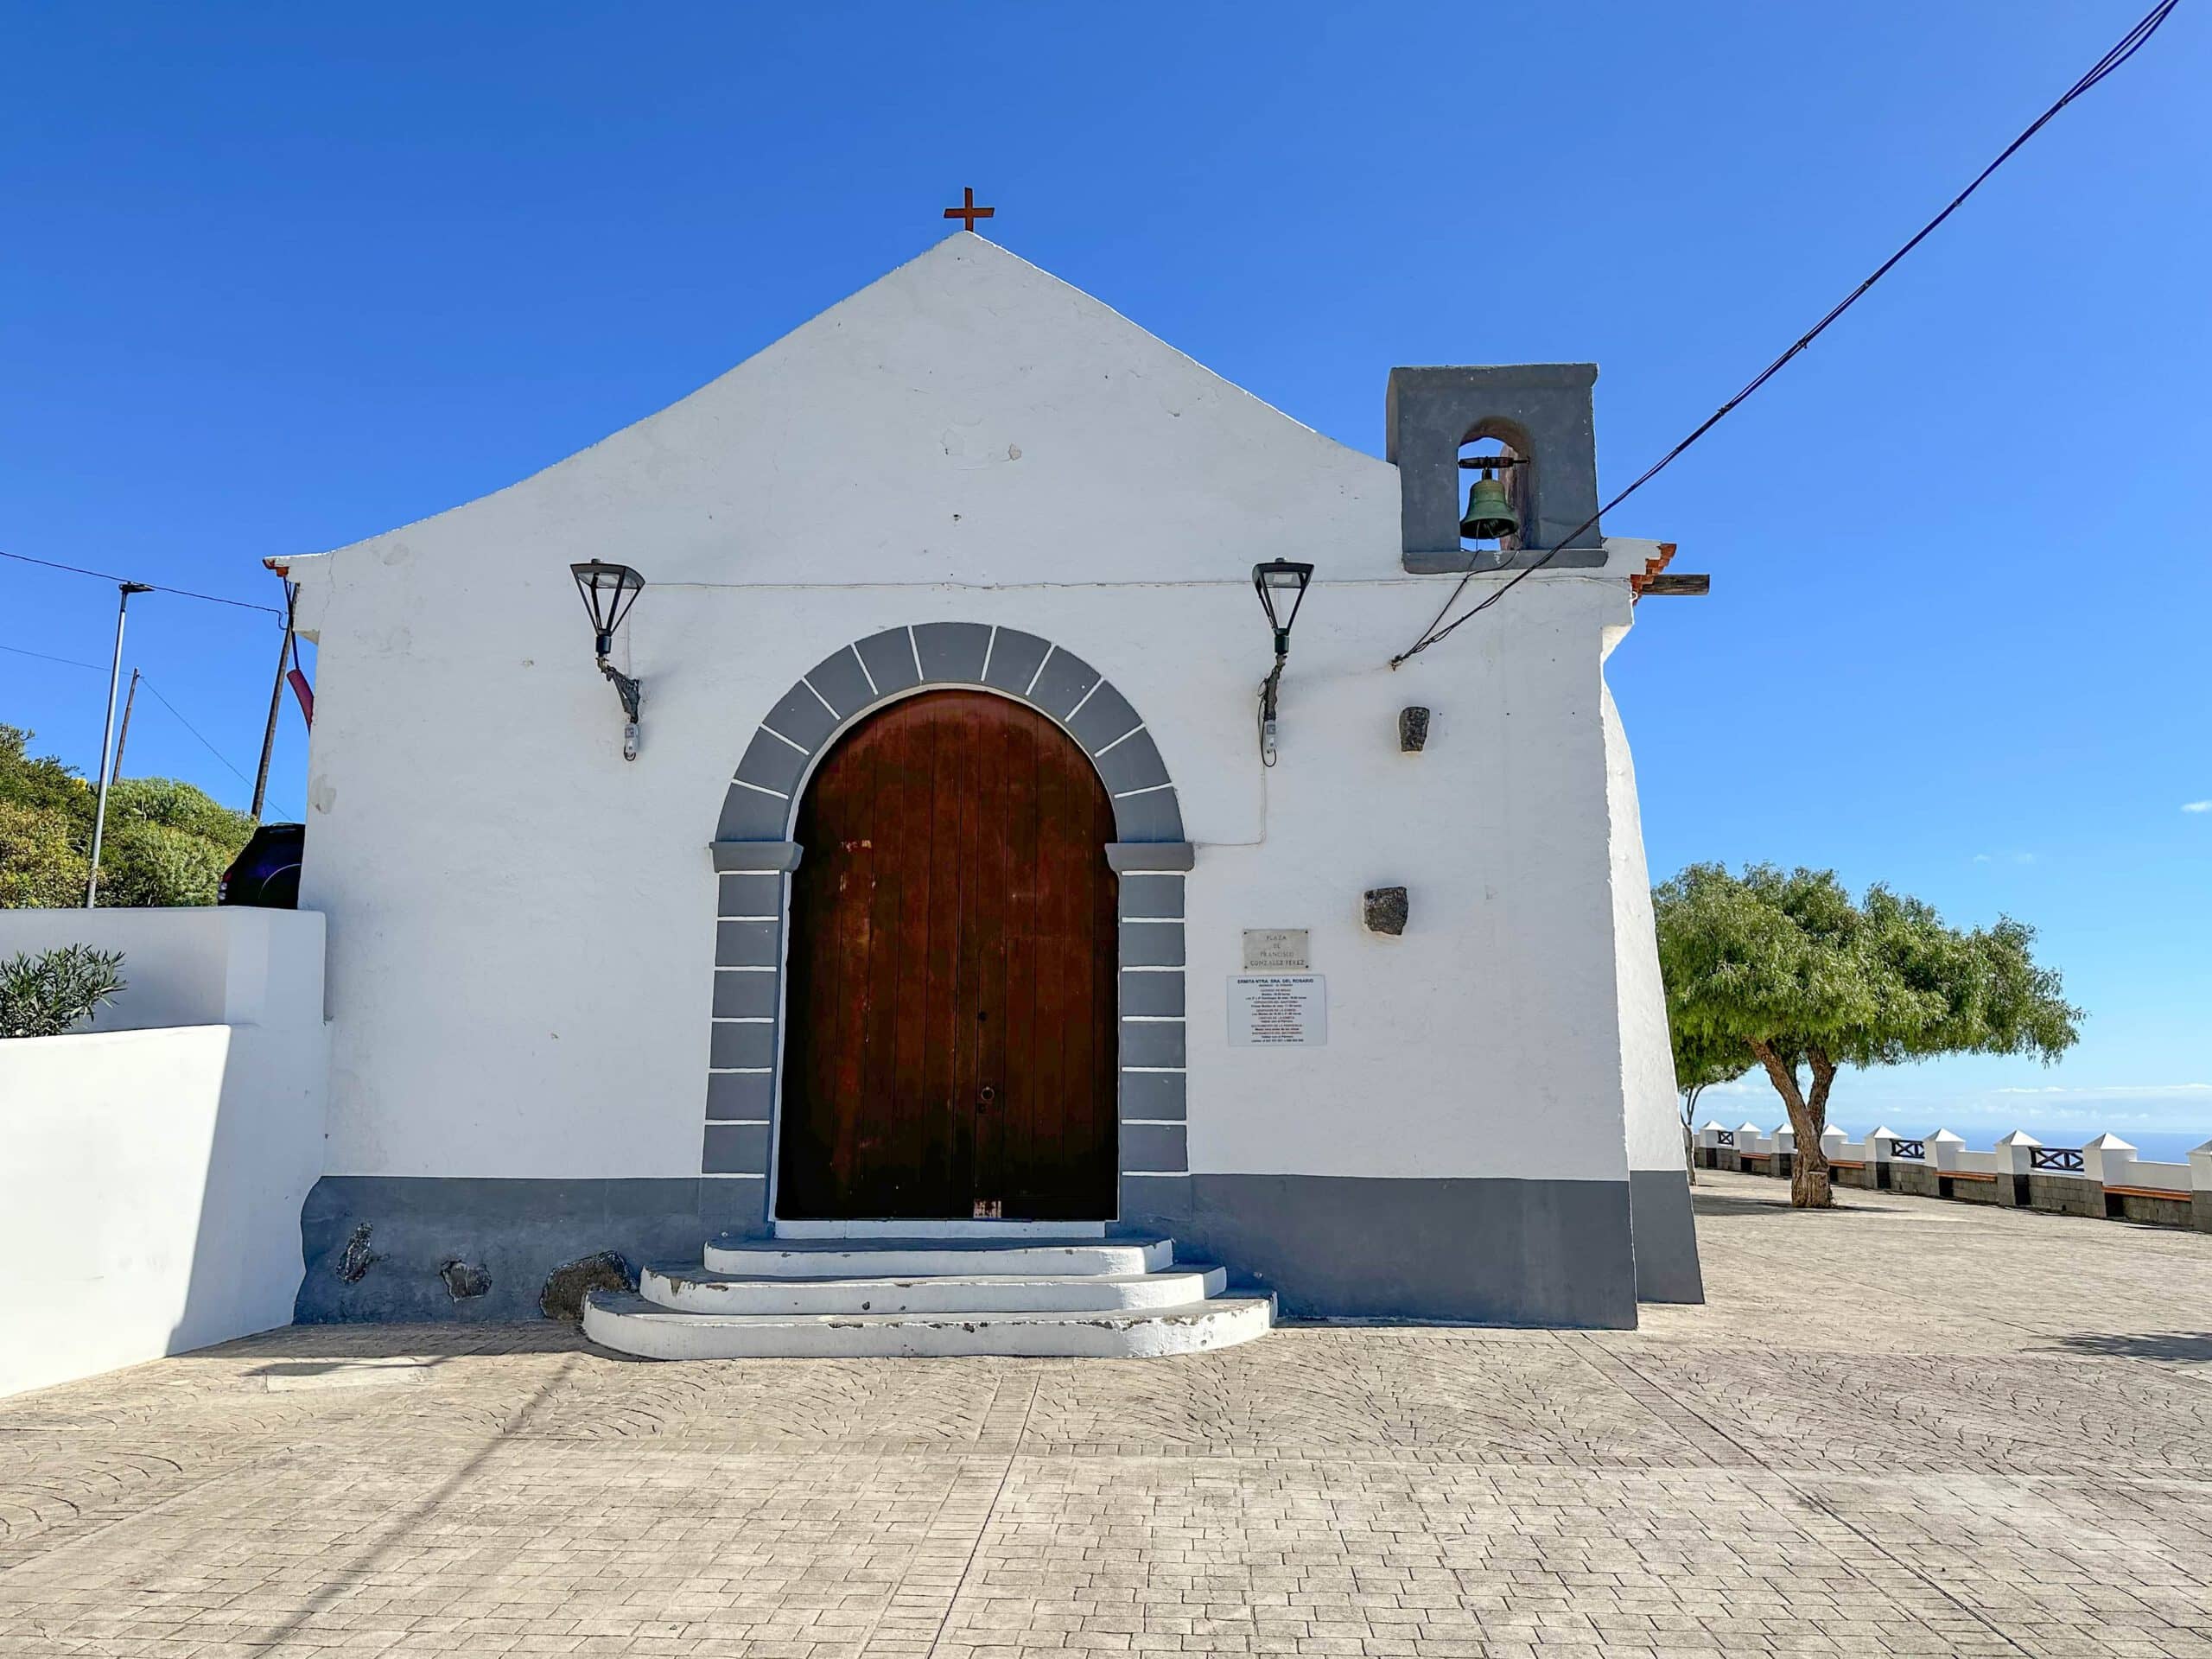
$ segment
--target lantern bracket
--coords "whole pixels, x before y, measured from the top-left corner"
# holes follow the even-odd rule
[[[1310,563],[1276,560],[1253,566],[1253,582],[1272,634],[1274,655],[1272,668],[1260,687],[1258,714],[1259,744],[1263,765],[1271,768],[1276,764],[1278,694],[1287,657],[1291,630],[1315,568]],[[1291,595],[1288,612],[1279,612],[1275,595],[1286,592]]]
[[[645,584],[643,578],[629,567],[596,561],[572,564],[571,571],[593,624],[595,661],[602,675],[615,688],[626,715],[622,752],[626,760],[634,760],[638,755],[641,702],[641,682],[617,669],[608,658],[615,633]]]

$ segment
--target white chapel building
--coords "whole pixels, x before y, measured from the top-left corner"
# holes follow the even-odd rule
[[[500,493],[347,548],[285,562],[319,658],[301,906],[326,913],[331,1066],[327,1162],[303,1214],[302,1320],[522,1317],[556,1269],[611,1251],[642,1286],[595,1294],[588,1332],[644,1353],[823,1352],[871,1320],[885,1351],[1160,1351],[1238,1339],[1281,1315],[1630,1326],[1642,1301],[1700,1298],[1632,765],[1603,672],[1660,544],[1573,531],[1598,508],[1589,365],[1377,370],[1389,460],[1343,447],[1257,401],[1082,292],[966,232],[956,233],[678,403]],[[1495,488],[1520,528],[1491,550],[1462,541],[1463,452],[1483,439],[1505,446]],[[1447,644],[1390,667],[1470,571],[1463,608],[1565,538],[1567,547]],[[1261,702],[1287,622],[1269,724]]]

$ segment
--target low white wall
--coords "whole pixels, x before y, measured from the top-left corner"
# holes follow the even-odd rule
[[[123,951],[125,988],[114,1003],[99,1009],[86,1029],[105,1032],[240,1022],[285,1024],[320,1022],[322,1010],[323,918],[319,912],[236,907],[0,909],[0,959],[74,944]]]
[[[15,1268],[0,1283],[0,1395],[45,1386],[289,1323],[302,1272],[299,1211],[321,1169],[327,1058],[321,1016],[321,918],[315,913],[233,910],[120,910],[99,912],[0,911],[0,957],[73,942],[124,950],[128,990],[86,1033],[0,1041],[0,1250]]]
[[[2165,1190],[2185,1195],[2191,1192],[2191,1167],[2187,1162],[2130,1160],[2121,1184],[2148,1188]]]

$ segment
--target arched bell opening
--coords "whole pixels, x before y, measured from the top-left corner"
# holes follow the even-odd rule
[[[1465,495],[1459,525],[1462,548],[1510,554],[1524,546],[1523,535],[1533,518],[1533,457],[1526,433],[1513,422],[1492,421],[1478,423],[1462,442],[1458,450],[1458,463]]]

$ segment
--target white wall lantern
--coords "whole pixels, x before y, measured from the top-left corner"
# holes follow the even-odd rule
[[[640,691],[639,681],[616,669],[608,659],[614,635],[645,584],[641,575],[631,567],[594,561],[572,564],[571,571],[590,616],[594,632],[594,652],[600,671],[616,689],[626,716],[623,743],[624,760],[635,760],[638,752]]]
[[[1312,564],[1278,560],[1257,564],[1253,568],[1253,580],[1272,632],[1274,654],[1273,668],[1261,686],[1259,715],[1261,751],[1264,766],[1272,766],[1276,763],[1277,690],[1286,663],[1291,631],[1315,567]],[[1287,593],[1290,596],[1287,613],[1278,613],[1278,596]]]

